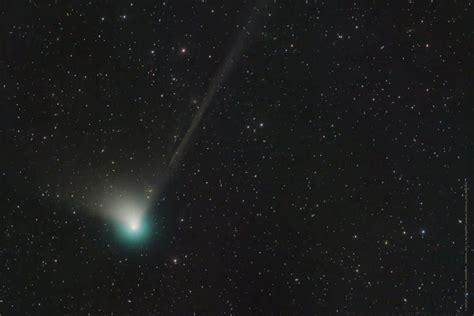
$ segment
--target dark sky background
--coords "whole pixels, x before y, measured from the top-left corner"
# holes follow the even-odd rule
[[[464,181],[472,181],[472,132],[467,131],[473,117],[473,14],[471,1],[260,1],[162,1],[140,0],[57,1],[0,1],[0,197],[0,314],[5,315],[242,315],[352,315],[421,313],[454,315],[464,309]],[[170,180],[151,198],[148,213],[152,233],[142,242],[131,245],[118,238],[110,221],[99,215],[100,199],[121,192],[147,192],[161,185],[170,159],[190,125],[207,92],[209,84],[241,32],[247,32],[244,48],[213,100]],[[253,29],[243,30],[252,15],[256,16]]]

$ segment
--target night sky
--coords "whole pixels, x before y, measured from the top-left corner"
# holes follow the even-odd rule
[[[400,315],[440,315],[471,314],[464,310],[465,182],[471,187],[473,138],[468,126],[473,120],[473,10],[471,1],[309,1],[105,0],[8,0],[0,2],[0,235],[0,315]],[[474,253],[468,245],[469,260],[474,261]],[[468,294],[469,310],[474,301]]]

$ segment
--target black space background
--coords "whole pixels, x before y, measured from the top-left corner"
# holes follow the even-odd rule
[[[132,248],[122,245],[102,217],[92,216],[95,200],[110,185],[132,188],[154,187],[191,121],[211,79],[256,5],[251,1],[30,1],[0,1],[0,137],[1,141],[0,168],[0,313],[6,315],[156,315],[259,315],[406,314],[410,312],[453,315],[461,311],[464,301],[464,206],[463,185],[472,179],[472,94],[473,62],[472,3],[468,1],[270,1],[258,5],[258,20],[244,52],[214,99],[173,179],[150,208],[155,230],[146,244]]]

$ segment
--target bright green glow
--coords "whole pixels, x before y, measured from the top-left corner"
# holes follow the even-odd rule
[[[132,217],[125,220],[121,220],[116,222],[118,235],[119,235],[120,239],[129,244],[133,245],[143,243],[147,240],[150,235],[151,231],[151,223],[149,219],[143,216],[144,217]]]
[[[153,234],[154,226],[154,221],[150,211],[151,206],[148,200],[132,196],[119,196],[107,205],[107,212],[105,215],[110,219],[113,231],[116,235],[119,242],[126,247],[140,247],[150,241]]]

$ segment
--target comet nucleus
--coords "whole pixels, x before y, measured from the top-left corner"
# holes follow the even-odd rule
[[[121,239],[129,243],[135,243],[144,242],[149,235],[151,225],[149,216],[147,211],[149,207],[146,203],[140,203],[135,200],[129,199],[119,199],[112,207],[112,209],[108,212],[109,216],[113,221],[118,234]]]

